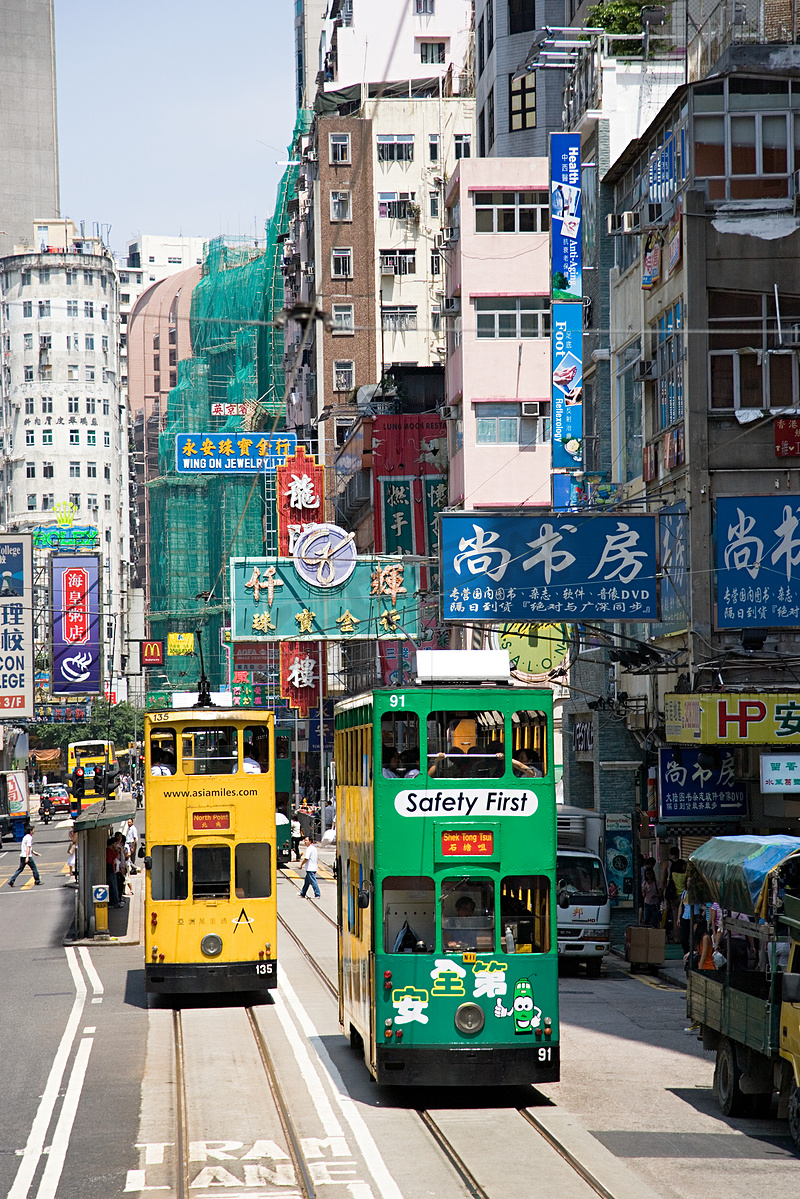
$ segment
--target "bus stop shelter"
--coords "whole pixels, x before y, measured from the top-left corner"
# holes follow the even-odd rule
[[[80,940],[94,935],[94,909],[92,899],[92,886],[106,883],[106,847],[109,836],[116,831],[129,819],[136,819],[136,801],[131,793],[121,794],[117,797],[99,801],[84,810],[74,821],[74,830],[77,834],[77,886],[75,939]]]

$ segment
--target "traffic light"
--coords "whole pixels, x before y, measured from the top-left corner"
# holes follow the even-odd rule
[[[73,798],[80,801],[84,798],[84,790],[85,786],[84,777],[84,767],[78,766],[73,769],[72,776],[72,790]]]

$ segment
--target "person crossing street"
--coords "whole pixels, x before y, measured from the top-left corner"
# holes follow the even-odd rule
[[[305,877],[300,897],[305,899],[308,888],[312,887],[315,899],[320,899],[320,891],[317,880],[316,874],[318,867],[318,851],[316,846],[308,835],[305,839],[305,846],[300,864],[301,868],[305,867]]]
[[[27,825],[20,847],[20,866],[8,881],[8,886],[13,887],[16,880],[24,870],[29,865],[34,876],[35,885],[42,885],[38,870],[33,858],[40,855],[33,848],[33,837],[34,829],[32,825]]]

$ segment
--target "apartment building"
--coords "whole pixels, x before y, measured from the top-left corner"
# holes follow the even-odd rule
[[[102,558],[106,678],[120,676],[126,637],[135,546],[130,527],[129,482],[129,430],[126,406],[120,402],[118,344],[118,283],[112,254],[99,238],[83,238],[69,219],[37,220],[32,246],[21,245],[0,260],[0,336],[2,340],[2,454],[0,472],[0,521],[5,529],[23,531],[56,523],[56,504],[71,510],[75,523],[97,527]],[[35,634],[42,644],[48,635],[44,616]],[[126,688],[115,685],[119,699]]]

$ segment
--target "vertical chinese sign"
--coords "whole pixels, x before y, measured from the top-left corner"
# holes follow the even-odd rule
[[[439,416],[378,416],[373,421],[372,436],[373,499],[375,528],[375,548],[377,553],[405,553],[422,556],[437,554],[435,517],[447,502],[446,426]]]
[[[34,656],[33,639],[32,540],[30,535],[3,535],[0,540],[0,642],[2,669],[0,673],[0,717],[9,714],[22,718],[34,718]]]
[[[99,558],[95,555],[76,556],[56,555],[51,559],[51,593],[53,608],[53,694],[99,694],[101,689],[101,676]]]
[[[316,463],[313,455],[307,454],[301,445],[293,457],[287,458],[284,465],[279,465],[276,470],[276,489],[278,528],[278,556],[287,557],[293,553],[295,541],[305,528],[325,521],[325,467]]]
[[[280,646],[280,689],[281,695],[292,709],[297,709],[299,715],[304,718],[308,717],[310,708],[320,706],[320,676],[322,680],[322,692],[324,698],[327,677],[326,662],[326,646],[321,642],[281,641]],[[320,660],[323,666],[321,677],[319,670]]]
[[[582,374],[583,358],[582,335],[583,330],[581,172],[581,140],[579,134],[561,133],[550,136],[551,248],[552,278],[552,463],[554,471],[575,470],[582,466]]]

